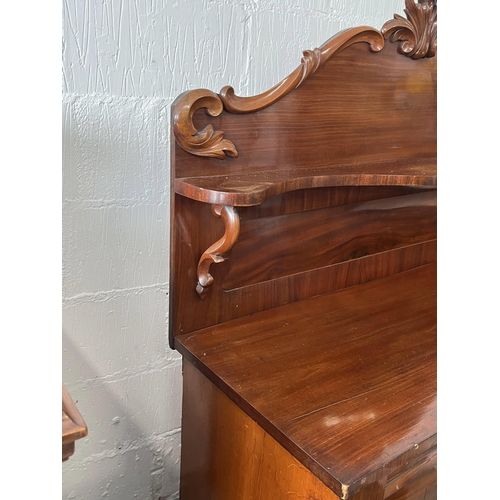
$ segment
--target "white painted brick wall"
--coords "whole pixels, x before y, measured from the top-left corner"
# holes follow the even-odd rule
[[[169,235],[169,115],[171,102],[182,91],[202,87],[218,91],[226,84],[233,85],[238,95],[251,95],[267,89],[289,74],[300,62],[302,50],[314,48],[342,29],[367,24],[378,28],[395,13],[403,13],[403,0],[166,0],[63,0],[63,379],[89,426],[89,436],[77,442],[76,453],[63,466],[62,499],[83,500],[172,500],[178,498],[181,412],[181,367],[178,353],[170,351],[167,340]]]

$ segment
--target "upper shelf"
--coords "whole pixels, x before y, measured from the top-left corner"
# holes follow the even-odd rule
[[[232,87],[225,87],[217,94],[205,88],[182,93],[172,105],[172,185],[175,193],[203,202],[236,206],[256,205],[277,194],[304,188],[336,186],[436,186],[437,85],[436,28],[436,6],[434,0],[407,1],[406,20],[399,16],[385,24],[381,31],[366,26],[344,30],[316,49],[305,51],[300,65],[277,85],[256,96],[238,97]]]
[[[179,178],[174,180],[174,191],[178,194],[206,203],[234,206],[246,206],[259,205],[271,197],[291,191],[309,188],[341,186],[414,186],[435,187],[437,183],[435,158],[427,158],[412,160],[394,160],[385,162],[365,163],[307,168],[275,169],[259,169],[247,172]]]

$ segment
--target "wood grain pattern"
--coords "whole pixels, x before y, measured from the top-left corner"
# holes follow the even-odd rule
[[[183,365],[183,380],[184,385],[180,497],[184,500],[250,500],[254,499],[291,500],[306,498],[313,500],[338,500],[338,497],[247,415],[199,372],[192,364],[184,360]]]
[[[206,203],[224,204],[234,206],[249,206],[258,205],[277,195],[301,189],[337,186],[416,186],[435,187],[437,183],[435,159],[416,159],[418,160],[396,161],[326,167],[289,169],[285,172],[276,171],[268,172],[248,172],[244,174],[229,174],[175,179],[174,184],[174,191],[179,194]]]
[[[234,254],[240,245],[246,244],[240,237],[229,259],[211,268],[214,284],[204,301],[200,301],[195,289],[197,284],[197,269],[199,258],[208,247],[224,235],[224,226],[220,219],[213,216],[210,206],[179,196],[174,198],[176,218],[172,223],[172,241],[176,243],[171,248],[170,297],[170,342],[173,347],[173,336],[242,316],[358,284],[436,261],[436,241],[432,240],[402,247],[332,265],[226,291],[221,287],[233,265],[237,265]],[[378,188],[342,188],[342,194],[335,194],[335,189],[320,192],[317,203],[303,193],[296,193],[290,197],[286,195],[278,206],[271,204],[260,213],[256,207],[242,207],[238,210],[241,220],[246,220],[247,209],[250,218],[268,214],[293,213],[304,208],[353,201],[373,200],[377,198]],[[251,256],[251,264],[260,267],[268,260],[277,259],[275,255],[258,252]],[[407,192],[405,188],[393,188],[379,196],[394,195]],[[374,232],[368,223],[358,234],[369,234]],[[286,251],[276,246],[276,251]],[[302,256],[306,260],[314,257]]]
[[[340,497],[346,486],[354,495],[365,483],[370,484],[384,468],[388,478],[406,461],[407,469],[436,444],[436,265],[430,265],[324,296],[277,308],[177,337],[175,345],[198,369]]]
[[[437,497],[437,454],[435,446],[422,458],[421,462],[412,469],[403,471],[400,475],[392,479],[385,489],[384,496],[384,500],[435,500]]]
[[[236,97],[233,88],[225,87],[220,96],[203,89],[184,94],[174,103],[172,130],[178,142],[172,141],[171,203],[170,345],[183,353],[185,370],[181,479],[181,497],[212,500],[306,498],[321,500],[417,500],[436,497],[436,143],[437,16],[435,2],[406,0],[406,20],[399,16],[384,25],[383,33],[363,27],[338,34],[317,50],[305,52],[301,65],[278,85],[256,97]],[[200,302],[195,285],[205,298]]]
[[[230,267],[221,285],[224,291],[308,271],[419,243],[436,239],[436,191],[405,196],[389,198],[287,215],[242,222],[239,242],[231,253]]]
[[[375,188],[364,186],[342,186],[340,187],[327,187],[310,189],[296,190],[272,197],[259,205],[246,207],[239,210],[241,220],[243,221],[302,212],[369,201],[399,196],[435,191],[433,187],[409,186],[405,187],[397,186],[379,186]]]
[[[307,169],[326,169],[326,174],[335,175],[327,169],[334,167],[365,165],[350,182],[358,182],[366,173],[366,181],[375,182],[379,174],[386,183],[391,168],[377,172],[379,166],[399,163],[402,176],[413,161],[417,170],[408,170],[405,182],[435,182],[436,132],[436,58],[425,58],[418,61],[398,55],[396,44],[387,43],[381,51],[373,53],[363,44],[352,45],[327,61],[323,67],[287,96],[266,109],[246,115],[223,112],[209,121],[213,128],[224,132],[238,148],[238,158],[228,158],[223,162],[210,158],[198,158],[175,146],[173,155],[174,179],[182,179],[217,176],[229,176],[236,181],[238,174],[242,176],[240,188],[248,192],[248,184],[257,181],[260,187],[269,175],[280,182],[286,182],[286,172],[299,171],[298,177],[306,175]],[[203,129],[207,123],[207,115],[200,110],[192,116],[196,129]],[[237,205],[232,202],[212,199],[210,203]],[[251,179],[245,184],[245,175],[256,175]],[[318,182],[322,175],[319,170],[316,175]],[[396,167],[391,175],[399,175]],[[424,167],[419,171],[418,164]],[[370,164],[374,164],[370,173]],[[426,168],[425,159],[429,160]]]
[[[370,27],[365,26],[346,29],[332,37],[319,48],[304,51],[300,66],[295,69],[291,74],[275,86],[268,90],[256,96],[246,97],[240,97],[236,96],[233,88],[229,86],[224,87],[219,94],[225,110],[232,113],[249,113],[258,111],[268,107],[283,98],[300,85],[311,75],[324,65],[327,60],[337,53],[356,43],[367,43],[372,52],[378,52],[384,46],[384,38],[379,31]]]
[[[229,140],[223,139],[224,131],[215,131],[210,123],[200,131],[193,124],[193,115],[199,109],[204,108],[209,116],[217,116],[222,112],[223,104],[226,111],[234,113],[250,113],[266,108],[284,97],[297,87],[329,59],[334,54],[348,47],[353,44],[363,42],[367,43],[372,51],[379,51],[384,46],[384,38],[379,31],[369,27],[358,27],[346,30],[333,37],[319,48],[304,51],[301,65],[287,77],[271,89],[257,96],[247,97],[236,97],[233,87],[227,86],[222,89],[219,96],[210,90],[204,89],[199,89],[181,94],[174,102],[172,106],[172,130],[176,141],[180,148],[193,155],[221,159],[225,159],[226,155],[237,157],[238,153],[234,144]]]

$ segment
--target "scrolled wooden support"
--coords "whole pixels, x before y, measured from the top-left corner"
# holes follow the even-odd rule
[[[227,255],[235,244],[239,236],[240,228],[240,219],[236,208],[230,206],[212,205],[212,211],[215,216],[222,218],[225,226],[225,230],[224,235],[204,252],[199,261],[197,270],[198,282],[196,291],[203,300],[214,282],[214,278],[210,273],[210,268],[213,263],[220,263],[227,259]]]
[[[177,143],[182,149],[194,155],[206,157],[213,157],[221,159],[225,159],[226,155],[237,157],[238,155],[235,145],[229,140],[223,138],[224,131],[214,131],[213,127],[210,123],[203,130],[199,131],[194,127],[192,120],[194,113],[201,108],[205,108],[207,113],[211,116],[218,116],[223,110],[223,105],[218,95],[211,91],[206,89],[197,89],[199,90],[190,91],[180,95],[173,105],[173,120],[172,122],[173,130]]]
[[[287,95],[296,88],[328,60],[331,56],[356,43],[363,42],[368,43],[371,51],[376,52],[382,49],[384,45],[384,39],[381,33],[376,29],[364,26],[345,30],[330,39],[319,48],[304,51],[301,63],[291,74],[269,90],[258,95],[249,97],[240,97],[236,96],[232,87],[226,86],[220,91],[220,97],[224,105],[224,109],[229,112],[242,114],[259,111],[273,104]]]
[[[407,19],[397,14],[394,15],[394,19],[386,22],[381,30],[385,38],[390,38],[391,42],[402,41],[398,49],[399,53],[403,54],[414,59],[419,59],[427,57],[435,57],[437,49],[437,4],[436,0],[418,0],[417,4],[414,0],[405,0],[406,9],[404,9]]]

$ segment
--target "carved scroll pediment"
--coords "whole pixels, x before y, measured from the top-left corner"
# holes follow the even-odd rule
[[[223,111],[240,114],[256,112],[270,106],[283,98],[299,86],[335,54],[356,43],[367,43],[372,52],[379,52],[384,47],[384,38],[394,42],[400,42],[398,51],[413,59],[418,59],[435,56],[437,48],[437,0],[405,0],[405,12],[407,19],[395,13],[394,19],[385,23],[381,31],[366,26],[344,30],[333,37],[320,47],[313,50],[304,51],[301,63],[289,76],[267,91],[255,96],[245,97],[236,96],[233,87],[227,86],[222,88],[219,95],[205,89],[194,90],[181,95],[173,105],[173,130],[177,144],[184,150],[193,155],[223,159],[227,156],[237,157],[238,153],[234,144],[224,137],[224,131],[215,131],[210,124],[198,131],[192,120],[194,113],[201,108],[205,108],[207,113],[212,116],[219,116]]]
[[[397,14],[394,15],[394,19],[385,23],[381,31],[387,39],[389,37],[392,42],[401,41],[398,51],[403,54],[414,59],[420,59],[426,57],[435,57],[437,48],[437,5],[436,0],[418,0],[418,4],[413,0],[405,0],[406,9],[404,9],[407,19]]]
[[[370,48],[374,52],[381,50],[384,45],[384,38],[378,30],[368,27],[360,27],[345,30],[333,37],[320,47],[313,50],[304,51],[301,63],[291,74],[271,89],[256,96],[246,97],[236,97],[233,87],[227,86],[220,91],[220,96],[206,89],[195,90],[181,95],[174,104],[173,111],[173,130],[178,145],[187,152],[197,156],[213,157],[224,160],[226,156],[238,157],[235,145],[230,141],[223,138],[223,131],[214,131],[210,124],[199,132],[194,126],[192,120],[194,113],[201,108],[206,108],[207,115],[218,116],[223,110],[233,113],[249,113],[258,111],[268,107],[283,98],[300,85],[332,56],[344,49],[356,43],[368,43]]]
[[[291,74],[271,89],[256,96],[246,97],[236,97],[233,87],[227,86],[221,90],[220,95],[226,111],[233,113],[249,113],[258,111],[267,107],[280,100],[300,85],[329,59],[335,54],[354,44],[363,42],[368,44],[372,52],[376,52],[382,49],[384,45],[384,39],[378,30],[368,27],[359,27],[346,30],[331,38],[319,48],[304,51],[300,66],[295,69]]]

